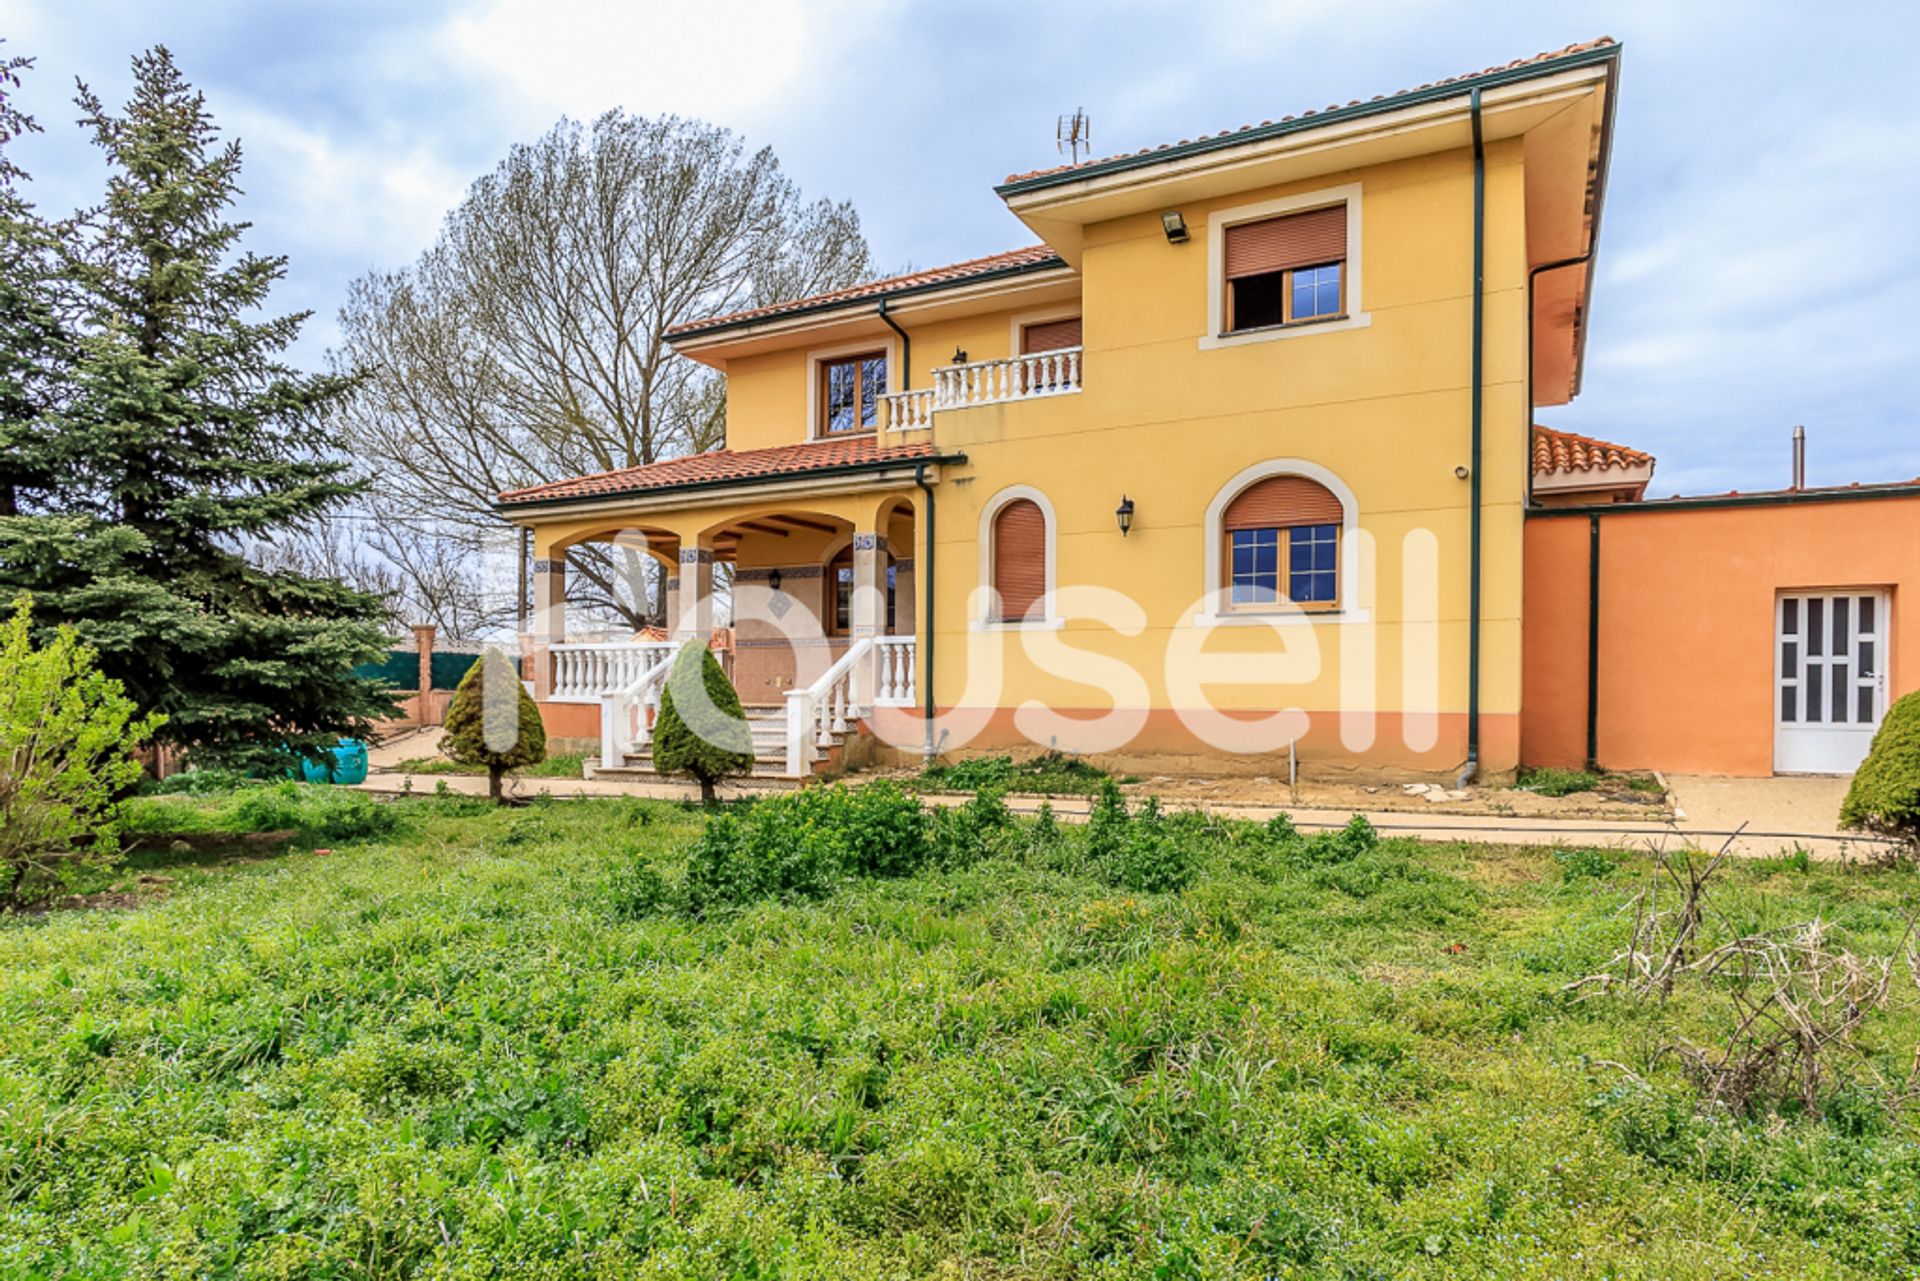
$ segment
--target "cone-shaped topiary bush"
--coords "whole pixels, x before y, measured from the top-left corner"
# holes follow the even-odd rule
[[[1911,847],[1920,845],[1920,690],[1896,700],[1874,738],[1867,757],[1855,775],[1839,816],[1843,826],[1902,839]]]
[[[496,801],[503,801],[501,782],[505,772],[538,763],[546,759],[546,736],[538,705],[526,690],[512,662],[499,650],[489,650],[480,661],[472,665],[457,687],[446,714],[442,752],[459,763],[486,767],[489,777],[489,795]]]
[[[653,752],[656,771],[663,773],[684,773],[699,782],[704,803],[714,801],[716,781],[751,772],[754,761],[752,737],[736,692],[707,645],[696,639],[682,646],[667,674],[654,728]]]

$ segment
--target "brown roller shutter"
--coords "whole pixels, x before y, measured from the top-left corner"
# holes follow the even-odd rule
[[[1082,342],[1082,322],[1079,316],[1067,319],[1027,325],[1022,331],[1022,343],[1023,355],[1080,346]]]
[[[1343,509],[1338,498],[1322,485],[1308,478],[1297,476],[1275,476],[1257,482],[1239,494],[1227,508],[1223,523],[1226,530],[1342,523]]]
[[[1345,260],[1347,217],[1345,205],[1339,205],[1226,228],[1225,237],[1226,274],[1229,279]]]
[[[1006,505],[995,517],[993,529],[994,585],[1000,597],[999,619],[1007,621],[1023,619],[1044,594],[1046,579],[1046,548],[1045,517],[1039,506],[1031,500],[1019,499]]]

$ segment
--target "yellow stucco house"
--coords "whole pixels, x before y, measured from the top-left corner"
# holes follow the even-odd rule
[[[502,494],[502,515],[533,532],[536,609],[531,673],[552,733],[598,740],[604,768],[643,767],[665,645],[568,642],[564,606],[566,549],[587,540],[614,540],[667,567],[675,637],[707,636],[714,624],[715,566],[731,566],[732,670],[769,772],[807,775],[872,748],[951,755],[1052,746],[1162,769],[1284,771],[1290,756],[1307,765],[1500,773],[1519,760],[1522,557],[1534,407],[1565,403],[1578,390],[1621,47],[1604,39],[1411,90],[1133,153],[1010,177],[996,192],[1040,243],[1008,253],[675,327],[674,347],[727,375],[725,450]]]

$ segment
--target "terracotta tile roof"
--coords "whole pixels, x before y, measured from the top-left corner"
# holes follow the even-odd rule
[[[1040,244],[944,266],[894,276],[838,290],[670,326],[665,332],[667,338],[734,326],[744,322],[889,295],[919,291],[947,284],[955,284],[991,274],[1066,265],[1050,247]]]
[[[688,487],[772,479],[847,468],[877,467],[940,456],[929,441],[881,448],[871,436],[738,451],[722,449],[634,467],[569,478],[504,492],[496,500],[501,506],[631,495]]]
[[[1136,151],[1009,175],[1003,186],[1074,171],[1107,166],[1126,161],[1153,157],[1158,154],[1209,142],[1230,142],[1240,136],[1295,123],[1303,125],[1322,116],[1383,104],[1486,77],[1519,70],[1575,55],[1613,47],[1618,43],[1610,37],[1603,37],[1477,71],[1462,74],[1366,100],[1356,99],[1344,105],[1332,104],[1323,109],[1304,112],[1195,138],[1143,148]]]
[[[1568,432],[1559,431],[1535,424],[1533,429],[1532,446],[1532,468],[1535,475],[1548,475],[1561,472],[1588,471],[1612,467],[1624,468],[1654,465],[1654,456],[1636,449]]]

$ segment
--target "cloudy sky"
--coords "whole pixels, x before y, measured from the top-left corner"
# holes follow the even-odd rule
[[[133,51],[163,41],[247,150],[245,215],[257,224],[251,247],[293,256],[282,302],[318,313],[299,355],[319,363],[347,282],[365,271],[406,265],[432,240],[443,212],[515,142],[534,138],[564,113],[586,119],[610,107],[701,116],[772,146],[806,193],[854,200],[880,264],[926,266],[1017,246],[1031,239],[990,191],[1005,174],[1053,163],[1055,115],[1084,105],[1100,155],[1425,82],[1605,33],[1628,50],[1584,394],[1542,420],[1656,451],[1658,493],[1777,487],[1786,481],[1790,425],[1808,425],[1813,483],[1920,477],[1920,104],[1910,63],[1920,12],[1912,3],[1576,3],[1563,0],[1283,0],[1273,3],[822,0],[709,0],[622,4],[589,0],[137,0],[0,0],[7,50],[39,58],[22,97],[48,131],[21,148],[43,208],[61,210],[93,199],[102,173],[71,119],[74,78],[121,102]]]

